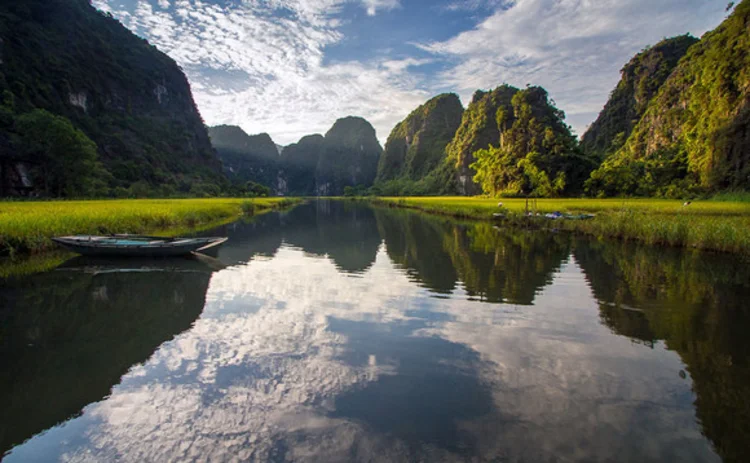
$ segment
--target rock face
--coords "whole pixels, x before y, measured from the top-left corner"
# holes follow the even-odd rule
[[[690,48],[651,101],[623,146],[593,174],[588,186],[591,193],[603,195],[626,194],[672,196],[707,194],[721,190],[750,188],[750,63],[750,0],[745,0],[736,6],[734,12],[715,30],[704,35],[701,40]]]
[[[281,156],[282,162],[282,169],[280,173],[280,178],[284,179],[286,186],[285,194],[292,196],[302,196],[315,195],[316,189],[316,173],[319,160],[325,145],[325,140],[323,136],[319,134],[304,136],[299,142],[286,146],[282,152]]]
[[[232,182],[241,184],[252,181],[268,186],[277,195],[308,196],[342,195],[345,187],[363,185],[369,188],[373,183],[382,149],[376,137],[374,128],[364,119],[356,117],[338,119],[325,136],[317,134],[305,136],[298,142],[284,147],[280,154],[278,147],[267,133],[249,136],[237,126],[219,126],[210,128],[211,139],[223,163],[225,173]]]
[[[498,99],[495,115],[495,125],[499,133],[498,139],[487,148],[475,151],[472,156],[477,160],[470,167],[477,170],[473,180],[480,185],[484,193],[494,195],[546,197],[578,194],[582,192],[584,182],[597,163],[581,153],[577,141],[566,122],[564,112],[555,107],[544,87],[530,86],[522,90],[509,88],[505,95],[513,93],[509,108],[504,99]]]
[[[371,186],[376,176],[378,163],[383,150],[377,139],[375,130],[369,122],[362,118],[350,116],[338,119],[324,137],[324,148],[318,160],[316,172],[316,194],[320,196],[339,195],[343,193],[345,187],[358,185]]]
[[[580,144],[585,152],[603,159],[620,148],[630,135],[635,125],[642,117],[651,101],[690,47],[699,41],[690,35],[685,35],[666,39],[636,55],[621,71],[621,79],[602,111],[583,136]]]
[[[249,181],[255,181],[276,190],[278,189],[277,177],[280,166],[280,159],[278,149],[269,135],[265,133],[250,136],[238,126],[222,125],[209,128],[209,134],[213,145],[222,163],[224,173],[232,182],[243,184]]]
[[[457,94],[442,94],[433,98],[410,113],[408,117],[395,126],[388,138],[385,149],[378,165],[377,183],[398,179],[417,181],[432,173],[445,159],[445,148],[453,138],[461,122],[463,108]]]
[[[221,182],[220,163],[213,150],[201,117],[196,108],[186,77],[172,59],[130,32],[115,19],[94,9],[87,0],[27,0],[0,4],[0,96],[0,139],[13,140],[14,118],[37,108],[65,117],[97,144],[100,161],[112,177],[105,180],[110,188],[125,187],[137,181],[145,181],[153,186],[167,184],[188,190],[194,182]],[[22,147],[12,146],[2,154],[7,157],[18,157]]]
[[[464,195],[474,195],[480,193],[480,189],[473,179],[476,172],[470,167],[475,161],[473,153],[481,149],[486,149],[492,144],[497,144],[500,137],[500,132],[497,121],[498,110],[512,113],[511,99],[519,90],[508,85],[502,85],[494,90],[487,92],[479,90],[474,93],[471,103],[463,114],[461,122],[452,141],[448,145],[446,149],[447,155],[450,161],[455,164],[457,185],[460,193]]]

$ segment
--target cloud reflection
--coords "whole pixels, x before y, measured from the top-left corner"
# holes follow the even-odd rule
[[[327,249],[356,250],[357,235],[346,242],[337,234],[327,243],[318,226],[292,233],[259,226],[251,230],[269,238],[250,240],[264,256],[212,274],[203,312],[192,328],[160,347],[147,361],[132,368],[107,398],[84,408],[83,415],[37,436],[13,451],[8,461],[61,458],[67,461],[205,461],[525,461],[580,460],[718,461],[695,419],[694,396],[679,357],[658,340],[652,346],[635,343],[601,323],[600,306],[574,252],[570,254],[570,243],[559,237],[542,241],[531,235],[489,237],[492,228],[451,226],[413,216],[401,224],[379,213],[373,216],[341,216],[340,220],[356,222],[343,229],[377,228],[385,240],[377,249],[374,260],[356,258],[357,278],[346,272],[341,259]],[[456,278],[442,282],[429,262]],[[373,242],[371,230],[361,240]],[[430,249],[444,253],[431,259]],[[362,255],[370,255],[369,243]]]

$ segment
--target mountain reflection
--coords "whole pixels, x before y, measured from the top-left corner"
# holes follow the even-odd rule
[[[328,256],[340,271],[351,273],[362,273],[374,263],[381,240],[377,228],[372,208],[358,202],[328,201],[315,201],[315,207],[304,207],[292,209],[284,218],[284,240],[291,245],[301,248],[307,253],[317,256]]]
[[[460,280],[470,298],[488,302],[505,302],[523,305],[532,305],[536,292],[550,283],[553,274],[567,258],[570,252],[569,240],[565,237],[546,233],[501,230],[484,223],[465,225],[452,221],[399,210],[376,209],[376,216],[380,231],[385,241],[389,257],[401,267],[420,284],[439,294],[452,293]]]
[[[650,345],[662,339],[668,348],[678,353],[691,376],[696,397],[696,414],[705,434],[725,461],[745,461],[750,433],[750,365],[750,267],[745,262],[723,256],[615,242],[601,243],[578,239],[575,248],[575,257],[585,272],[599,303],[602,321],[616,333]]]
[[[228,267],[218,270],[217,261],[138,264],[138,273],[76,259],[60,270],[0,285],[0,303],[15,310],[0,312],[2,420],[0,430],[8,461],[453,461],[697,461],[741,461],[747,441],[750,411],[745,400],[750,382],[748,329],[750,325],[748,266],[730,258],[615,242],[600,242],[558,234],[496,229],[489,223],[467,224],[405,211],[365,206],[359,203],[319,201],[282,213],[266,214],[210,232],[230,236],[215,256]]]
[[[216,256],[223,262],[229,264],[244,263],[258,256],[271,257],[277,253],[283,242],[300,248],[310,255],[316,257],[329,257],[341,271],[349,273],[361,273],[373,264],[381,241],[375,222],[374,214],[371,208],[361,204],[350,202],[319,200],[307,205],[295,208],[287,212],[264,214],[247,221],[240,221],[212,231],[211,234],[220,234],[229,238],[227,243],[217,250]]]
[[[56,270],[22,280],[17,284],[0,282],[0,327],[0,409],[4,410],[0,424],[0,455],[28,438],[77,414],[88,404],[106,397],[132,365],[145,361],[159,345],[190,327],[202,310],[211,273],[207,265],[197,260],[179,259],[160,261],[108,261],[79,258],[72,259]]]
[[[309,256],[330,259],[339,270],[346,273],[363,273],[374,264],[380,243],[385,243],[388,256],[415,281],[437,294],[452,294],[460,285],[471,300],[526,305],[532,304],[536,293],[551,282],[551,277],[570,254],[570,241],[567,237],[547,233],[498,230],[487,223],[463,224],[401,210],[373,208],[359,202],[320,200],[281,214],[264,214],[248,222],[241,221],[211,232],[227,235],[230,240],[218,250],[217,257],[226,264],[244,263],[258,256],[272,257],[284,243],[301,249]]]

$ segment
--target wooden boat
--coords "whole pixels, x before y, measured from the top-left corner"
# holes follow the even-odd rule
[[[223,237],[170,238],[136,235],[111,235],[107,236],[77,235],[52,238],[53,241],[74,252],[90,256],[105,256],[162,257],[186,255],[195,252],[201,251],[224,243],[228,239]]]

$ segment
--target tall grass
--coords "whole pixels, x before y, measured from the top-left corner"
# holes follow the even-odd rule
[[[543,214],[556,211],[567,213],[592,213],[596,215],[595,219],[583,221],[557,220],[526,216],[527,204],[525,199],[498,199],[455,197],[418,197],[397,198],[393,197],[372,200],[384,205],[417,209],[430,213],[485,220],[493,219],[493,214],[501,212],[507,217],[501,222],[507,226],[528,226],[564,229],[602,237],[638,240],[651,244],[669,245],[750,255],[750,202],[710,201],[695,201],[687,205],[681,201],[642,199],[542,199],[527,202],[529,212]]]
[[[711,198],[714,201],[720,201],[743,202],[750,202],[750,192],[746,191],[731,191],[717,194]]]
[[[288,205],[296,200],[285,198],[257,198],[252,200],[237,198],[213,198],[209,199],[136,200],[55,201],[41,202],[0,202],[0,254],[32,253],[50,248],[52,244],[49,238],[62,235],[79,234],[149,233],[177,228],[190,228],[213,222],[232,219],[242,214],[252,214]]]

